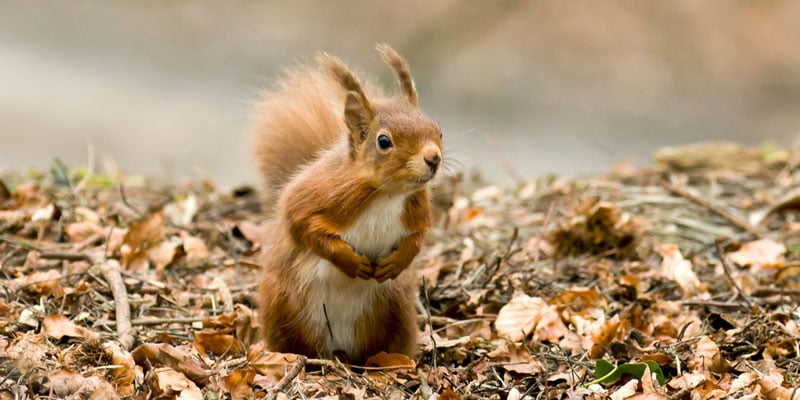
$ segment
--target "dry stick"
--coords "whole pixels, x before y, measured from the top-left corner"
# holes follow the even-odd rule
[[[678,186],[674,186],[662,180],[662,186],[667,190],[675,195],[685,198],[696,204],[706,208],[727,220],[734,225],[759,238],[765,237],[764,233],[752,226],[750,224],[726,210],[722,207],[707,200]]]
[[[111,288],[115,304],[116,328],[120,344],[128,351],[133,345],[134,341],[130,315],[130,308],[126,288],[120,274],[119,265],[115,260],[106,260],[101,267],[101,272]]]
[[[141,212],[128,201],[124,187],[125,186],[121,183],[119,186],[119,190],[122,202],[126,207],[140,218],[143,218],[145,215]]]
[[[207,318],[203,317],[175,317],[173,318],[142,318],[131,320],[130,322],[132,326],[149,326],[167,324],[190,324],[203,321]],[[109,327],[117,325],[116,321],[105,321],[97,326],[107,326]]]
[[[87,261],[95,265],[99,265],[102,274],[111,289],[115,304],[116,328],[120,344],[128,351],[133,345],[134,340],[130,315],[130,308],[126,288],[122,280],[117,260],[100,259],[90,254],[84,253],[62,252],[42,252],[41,257],[52,259],[61,259],[73,261]]]
[[[299,374],[306,364],[307,358],[301,355],[297,359],[293,368],[271,389],[267,399],[272,400],[276,399],[278,393],[283,391]]]
[[[427,287],[427,282],[425,277],[423,275],[423,289],[425,298],[426,308],[426,313],[428,317],[427,325],[430,331],[430,337],[432,344],[432,364],[433,368],[430,370],[433,371],[437,369],[437,358],[438,356],[437,351],[437,347],[436,341],[434,337],[434,332],[431,317],[430,305]]]
[[[716,242],[715,244],[717,252],[722,262],[724,272],[727,278],[739,296],[744,300],[748,307],[752,308],[752,303],[749,298],[745,295],[743,291],[738,285],[733,278],[731,271],[732,267],[729,260],[727,258],[724,253],[720,242]]]

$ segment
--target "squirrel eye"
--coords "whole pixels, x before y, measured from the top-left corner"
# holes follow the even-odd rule
[[[377,141],[378,145],[381,150],[385,150],[391,148],[393,145],[391,140],[387,135],[383,134],[382,134],[378,136]]]

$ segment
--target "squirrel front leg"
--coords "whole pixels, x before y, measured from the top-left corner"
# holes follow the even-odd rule
[[[370,259],[355,252],[350,245],[345,242],[331,225],[325,221],[322,216],[316,215],[311,217],[304,223],[298,221],[292,224],[291,232],[294,238],[319,256],[329,261],[350,278],[370,279],[373,275],[373,269]]]
[[[409,235],[404,237],[399,243],[396,249],[386,257],[381,259],[376,262],[376,266],[373,277],[379,282],[395,278],[408,267],[419,252],[421,248],[423,237],[422,233],[414,232]]]

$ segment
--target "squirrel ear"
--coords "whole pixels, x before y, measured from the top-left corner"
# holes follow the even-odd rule
[[[354,147],[361,144],[367,137],[369,126],[373,118],[373,114],[371,109],[365,99],[356,92],[351,91],[347,93],[345,104],[344,115],[345,123],[350,131],[349,140],[351,147],[351,151],[354,151]]]
[[[408,64],[395,50],[385,43],[380,43],[376,45],[376,49],[381,55],[384,62],[392,68],[401,87],[409,103],[416,107],[418,104],[418,97]]]

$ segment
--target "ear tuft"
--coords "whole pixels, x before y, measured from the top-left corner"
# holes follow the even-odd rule
[[[401,88],[410,104],[414,106],[418,106],[418,97],[408,64],[395,50],[385,43],[378,43],[375,48],[380,54],[384,62],[393,69]]]
[[[355,155],[357,149],[367,138],[370,123],[372,122],[373,116],[371,111],[368,107],[368,104],[363,97],[354,91],[349,91],[347,95],[345,103],[344,116],[345,123],[349,130],[349,141],[351,154]]]
[[[341,60],[326,53],[320,53],[317,57],[317,61],[323,66],[330,76],[338,82],[346,91],[357,93],[360,97],[365,106],[371,114],[372,112],[372,108],[367,99],[361,85],[352,73]]]

